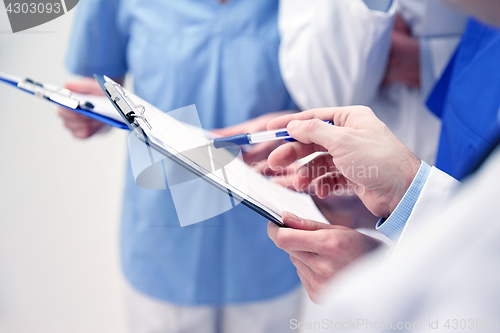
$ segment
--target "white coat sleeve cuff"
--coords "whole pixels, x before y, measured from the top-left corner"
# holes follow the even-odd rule
[[[377,230],[392,240],[396,242],[402,232],[426,182],[431,171],[431,167],[423,161],[415,177],[410,186],[396,208],[387,219],[380,219],[376,225]]]
[[[434,167],[432,167],[426,182],[423,187],[403,230],[399,239],[399,243],[404,240],[405,236],[411,234],[414,228],[418,227],[418,221],[424,221],[439,213],[447,200],[454,194],[461,183],[453,177]]]

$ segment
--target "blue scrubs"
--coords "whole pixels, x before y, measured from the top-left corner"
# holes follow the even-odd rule
[[[500,107],[500,30],[483,24],[471,19],[469,23],[457,52],[428,100],[428,106],[442,121],[442,130],[439,145],[436,166],[447,173],[460,180],[469,174],[482,157],[495,144],[500,133],[499,115]]]
[[[219,128],[235,124],[266,113],[293,108],[293,103],[281,79],[278,63],[279,36],[277,26],[278,0],[231,0],[222,6],[217,0],[87,0],[80,2],[69,50],[68,65],[72,72],[87,76],[97,73],[105,74],[111,77],[123,77],[127,71],[133,73],[135,93],[164,111],[169,111],[195,103],[204,129]],[[214,218],[192,226],[180,228],[169,190],[145,190],[135,185],[129,166],[127,174],[121,233],[121,257],[125,276],[135,288],[156,298],[184,305],[218,305],[269,299],[292,290],[300,282],[286,253],[276,248],[266,234],[267,221],[242,205]]]

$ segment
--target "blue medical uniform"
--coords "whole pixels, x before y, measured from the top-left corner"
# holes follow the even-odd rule
[[[133,74],[135,93],[165,112],[192,104],[196,105],[204,129],[219,128],[235,124],[266,113],[295,107],[281,79],[278,62],[279,36],[277,26],[278,0],[232,0],[222,5],[216,0],[86,0],[79,3],[74,30],[69,49],[68,66],[72,72],[87,76],[100,73],[113,77],[123,77],[127,71]],[[146,190],[136,186],[129,166],[127,173],[121,232],[121,258],[125,276],[135,288],[158,299],[185,305],[217,305],[269,299],[292,290],[300,282],[286,253],[276,248],[266,233],[268,221],[241,205],[219,216],[195,225],[181,228],[169,190]]]
[[[472,19],[469,22],[461,43],[454,57],[428,100],[428,106],[442,121],[442,127],[436,163],[436,167],[460,180],[467,176],[482,157],[495,144],[500,133],[499,115],[500,105],[500,30],[483,24]]]

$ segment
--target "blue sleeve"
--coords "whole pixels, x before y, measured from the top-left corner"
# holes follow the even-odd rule
[[[393,1],[394,0],[363,0],[367,7],[371,10],[386,12],[391,8]]]
[[[71,37],[69,43],[69,48],[66,61],[66,65],[71,72],[85,76],[91,76],[95,73],[107,75],[111,77],[124,77],[127,71],[126,52],[126,36],[120,32],[118,25],[119,0],[86,0],[80,2],[78,6]]]
[[[419,37],[420,68],[421,88],[421,95],[427,98],[430,94],[433,89],[436,82],[434,75],[433,57],[431,43],[431,39],[426,37]]]
[[[380,219],[376,225],[376,229],[387,237],[396,242],[403,230],[416,202],[419,197],[423,187],[426,182],[431,170],[430,166],[423,161],[413,181],[397,207],[387,219]]]
[[[448,98],[448,94],[449,88],[451,84],[451,80],[453,76],[455,64],[457,59],[457,55],[460,48],[460,46],[455,53],[447,66],[445,70],[431,92],[426,102],[427,107],[439,118],[442,119],[444,107]]]

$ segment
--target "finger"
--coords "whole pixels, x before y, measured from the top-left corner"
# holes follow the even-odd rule
[[[104,125],[103,123],[96,121],[83,121],[85,122],[79,121],[65,121],[64,124],[73,134],[75,137],[82,138],[87,138],[91,136],[100,130]]]
[[[64,121],[64,126],[69,129],[72,130],[76,130],[84,128],[87,128],[88,126],[87,124],[80,122],[68,121]]]
[[[289,253],[292,251],[300,251],[311,252],[316,253],[321,250],[321,240],[318,235],[310,231],[298,230],[293,229],[289,228],[281,228],[275,225],[273,226],[268,223],[268,234],[271,239],[277,247]]]
[[[270,172],[275,172],[271,170],[268,165],[267,160],[263,160],[255,162],[254,162],[249,165],[256,171],[262,174],[267,176],[267,173]]]
[[[292,142],[281,145],[277,148],[269,155],[268,159],[268,163],[271,168],[274,169],[286,167],[290,165],[296,161],[302,158],[310,155],[316,152],[324,152],[327,150],[325,148],[319,145],[311,145],[303,144],[299,142]]]
[[[337,144],[343,140],[346,130],[345,128],[330,125],[319,119],[304,120],[295,120],[290,122],[287,126],[287,130],[288,134],[298,141],[305,144],[316,144],[325,148],[326,150],[331,151],[335,148]]]
[[[102,125],[103,123],[99,121],[73,111],[63,108],[58,109],[58,114],[64,121],[66,125],[67,122],[71,122],[84,124],[93,123],[97,126]]]
[[[99,121],[73,111],[69,110],[65,108],[60,108],[58,111],[58,115],[62,118],[66,126],[72,125],[77,126],[78,126],[78,124],[82,126],[88,126],[90,123],[94,126],[99,127],[104,125],[103,123]]]
[[[97,131],[101,126],[94,124],[84,124],[77,122],[76,123],[72,122],[65,122],[64,125],[69,129],[73,131],[77,131],[78,130],[83,131],[87,130],[90,132],[95,131],[93,130]]]
[[[280,228],[280,227],[276,225],[276,224],[272,222],[268,222],[267,232],[269,237],[274,241],[276,239],[277,239],[278,232]]]
[[[294,191],[307,193],[310,194],[316,194],[316,190],[315,186],[311,185],[300,186],[296,185],[296,171],[294,167],[285,168],[284,175],[279,175],[281,171],[274,171],[268,167],[269,168],[265,170],[272,170],[275,174],[269,172],[263,171],[263,175],[272,176],[271,181],[272,182],[286,188]]]
[[[349,181],[343,176],[338,173],[330,173],[314,180],[309,186],[309,188],[313,189],[316,196],[322,199],[328,196],[333,192],[340,193],[348,192],[347,191],[351,185],[351,182]]]
[[[97,126],[98,124],[102,124],[103,123],[99,121],[83,115],[76,114],[76,116],[74,115],[69,115],[62,117],[62,118],[65,123],[69,123],[80,124],[86,126],[90,125],[88,124],[93,124]]]
[[[322,282],[321,284],[322,279],[320,279],[314,271],[306,264],[305,263],[294,256],[290,255],[290,258],[292,262],[297,269],[298,272],[300,272],[301,276],[305,279],[311,288],[314,289],[315,293],[318,293],[322,288]]]
[[[98,95],[105,95],[96,80],[92,78],[87,77],[73,82],[69,82],[65,84],[65,88],[77,93],[85,94]]]
[[[97,129],[87,128],[80,128],[82,129],[77,129],[72,131],[73,135],[78,138],[81,139],[86,139],[90,137],[96,133],[97,131]]]
[[[270,130],[278,129],[286,127],[288,123],[294,120],[305,120],[316,119],[333,121],[336,126],[343,126],[350,115],[355,111],[359,109],[365,107],[353,106],[348,107],[339,107],[325,108],[313,109],[293,114],[282,116],[274,119],[269,122],[267,127],[269,131]]]
[[[321,261],[319,256],[315,254],[306,252],[295,252],[290,254],[291,259],[293,264],[301,271],[308,280],[313,288],[318,292],[322,290],[324,284],[330,280],[333,275],[334,275],[335,271],[330,268],[327,270],[324,269],[325,263]]]
[[[296,191],[313,194],[322,199],[337,191],[337,193],[350,193],[355,190],[357,190],[358,185],[353,183],[338,171],[334,171],[323,174],[314,175],[306,168],[298,170],[293,180],[293,185]]]
[[[256,162],[251,163],[251,167],[256,171],[260,173],[265,176],[281,176],[286,169],[280,170],[275,171],[270,168],[267,162],[267,159]]]
[[[84,116],[73,111],[67,110],[69,109],[63,108],[62,107],[58,109],[58,115],[63,118],[66,119],[84,119],[85,116]]]
[[[316,179],[324,176],[329,173],[338,173],[338,170],[333,161],[333,158],[328,154],[321,154],[302,166],[297,170],[296,175],[295,185],[297,190],[301,188],[306,188]]]
[[[68,129],[75,130],[89,128],[97,128],[99,127],[95,124],[89,123],[90,122],[71,121],[64,121],[64,126],[68,128]]]
[[[66,122],[72,122],[85,124],[98,121],[84,115],[74,114],[67,114],[69,115],[64,115],[60,117]]]
[[[279,177],[288,176],[294,176],[298,166],[294,164],[290,166],[274,170],[269,167],[267,159],[265,159],[258,162],[255,162],[251,164],[252,168],[260,173],[265,176]]]
[[[295,257],[295,259],[300,260],[303,264],[307,265],[314,273],[314,266],[318,263],[318,259],[319,257],[317,254],[309,252],[301,251],[292,251],[289,253],[291,257]]]
[[[317,297],[317,291],[313,288],[311,284],[307,279],[302,272],[297,269],[297,274],[299,277],[307,292],[309,297],[312,301],[316,303]]]
[[[282,217],[284,224],[290,228],[297,229],[296,231],[300,230],[313,231],[324,229],[331,229],[334,227],[328,224],[306,219],[303,219],[290,212],[285,211],[282,213]],[[310,238],[316,236],[310,233],[307,233],[304,235]],[[317,252],[315,251],[309,251],[304,248],[298,250],[312,252]],[[294,237],[294,239],[299,239],[297,238],[301,235]]]

